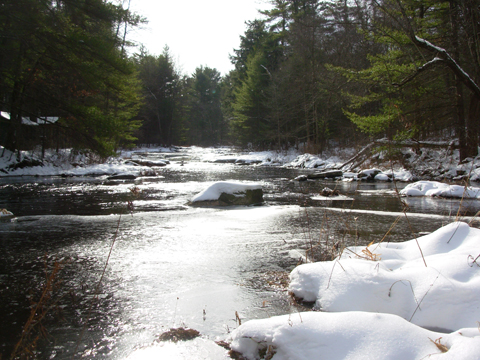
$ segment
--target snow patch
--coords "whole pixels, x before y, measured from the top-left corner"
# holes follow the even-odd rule
[[[258,359],[258,352],[262,349],[275,353],[274,360],[296,359],[300,360],[381,359],[391,360],[422,359],[435,355],[445,359],[477,359],[480,351],[480,333],[476,324],[480,316],[477,297],[480,292],[480,264],[475,261],[479,253],[480,229],[470,228],[466,223],[454,222],[426,236],[401,243],[381,243],[363,247],[348,247],[339,258],[331,261],[300,265],[292,271],[290,289],[296,296],[315,303],[315,308],[327,312],[308,312],[248,321],[231,333],[231,347],[249,359]]]
[[[404,196],[427,196],[434,197],[457,198],[480,199],[480,188],[476,187],[468,187],[457,185],[451,185],[434,181],[418,181],[410,184],[400,191],[400,194]]]
[[[342,360],[365,359],[400,360],[409,359],[426,359],[435,354],[443,359],[477,359],[480,351],[480,334],[477,329],[467,329],[447,334],[427,330],[410,323],[395,315],[360,312],[330,313],[305,312],[281,316],[263,320],[252,320],[242,325],[231,334],[231,348],[241,353],[249,360],[259,359],[259,350],[263,348],[275,354],[273,360]],[[449,350],[443,354],[434,342],[445,346]]]
[[[232,194],[234,195],[243,193],[247,190],[251,190],[262,189],[262,185],[254,183],[244,183],[229,181],[224,181],[222,182],[217,182],[207,188],[192,198],[192,202],[207,201],[211,201],[218,200],[222,193]],[[243,196],[242,194],[238,196]]]

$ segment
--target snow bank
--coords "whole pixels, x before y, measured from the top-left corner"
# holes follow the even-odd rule
[[[155,175],[155,173],[149,166],[141,166],[134,164],[129,164],[122,159],[118,158],[110,158],[104,163],[99,164],[94,162],[99,159],[90,159],[88,154],[75,153],[70,149],[61,150],[59,153],[49,150],[47,151],[43,160],[39,160],[36,152],[24,151],[21,152],[21,158],[19,163],[15,155],[10,151],[5,149],[4,156],[0,157],[0,176],[57,176],[61,175],[72,176],[86,176],[119,175],[130,174],[136,176],[146,176]],[[30,163],[25,166],[17,166],[23,161]],[[0,147],[0,153],[4,152],[3,147]],[[40,164],[36,166],[29,166],[32,164]]]
[[[264,347],[275,353],[274,360],[300,359],[389,359],[424,359],[435,354],[438,359],[478,359],[480,352],[480,333],[476,324],[480,317],[478,302],[480,291],[480,262],[474,262],[480,251],[480,229],[471,228],[465,223],[457,222],[448,225],[427,236],[400,243],[388,243],[374,244],[368,247],[351,247],[344,250],[343,255],[333,261],[305,264],[294,269],[290,276],[290,290],[296,296],[315,303],[315,308],[327,312],[310,312],[250,321],[242,325],[231,334],[232,349],[240,352],[250,359],[258,359],[258,351]],[[426,329],[435,329],[443,333],[432,331]]]
[[[305,154],[299,155],[293,160],[285,164],[287,165],[285,166],[292,167],[311,169],[326,169],[335,168],[341,165],[343,163],[336,157],[331,157],[325,160],[318,157],[318,156],[307,153]]]
[[[480,335],[477,329],[467,329],[449,334],[440,333],[427,330],[410,323],[395,315],[360,312],[330,313],[307,312],[275,317],[263,320],[252,320],[242,325],[231,334],[232,341],[231,345],[232,349],[241,353],[249,360],[258,359],[258,350],[267,347],[267,353],[276,353],[272,360],[334,360],[365,359],[400,360],[423,359],[435,354],[435,359],[477,359],[480,352]],[[443,355],[434,341],[449,348]]]
[[[470,228],[466,223],[456,222],[441,228],[435,232],[420,238],[400,243],[389,243],[373,244],[367,248],[353,247],[345,249],[341,258],[331,261],[301,265],[292,271],[290,289],[296,296],[315,303],[315,308],[327,311],[363,311],[395,314],[422,327],[453,330],[465,327],[476,327],[480,316],[478,301],[480,293],[480,264],[473,263],[473,259],[480,253],[480,229]]]
[[[249,183],[229,182],[223,181],[225,182],[217,182],[207,188],[192,198],[192,202],[207,201],[218,200],[222,193],[231,194],[236,195],[234,194],[243,193],[247,190],[253,190],[262,189],[262,184]]]
[[[467,187],[456,185],[450,185],[434,181],[419,181],[408,185],[400,191],[400,194],[406,196],[427,196],[436,197],[457,198],[480,199],[480,188],[474,187]]]

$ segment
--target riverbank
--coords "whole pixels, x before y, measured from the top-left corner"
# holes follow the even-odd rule
[[[478,297],[480,293],[480,266],[478,262],[478,241],[480,231],[462,222],[453,222],[428,235],[400,243],[378,243],[363,247],[348,247],[342,250],[335,260],[304,264],[295,268],[290,275],[289,291],[296,299],[314,303],[314,309],[321,312],[305,312],[247,322],[233,332],[230,339],[232,349],[250,360],[262,358],[279,360],[296,359],[300,360],[383,359],[393,360],[414,359],[424,359],[431,356],[441,359],[475,359],[480,352],[480,342]]]
[[[361,163],[353,161],[363,150],[350,148],[345,149],[337,148],[325,151],[323,155],[304,153],[299,150],[291,149],[287,151],[243,151],[230,147],[219,147],[215,153],[210,152],[203,160],[214,163],[230,163],[241,166],[271,166],[300,168],[312,171],[312,174],[324,173],[333,170],[342,171],[334,178],[345,181],[365,180],[374,181],[389,181],[393,179],[409,182],[423,180],[458,182],[466,180],[471,181],[480,181],[480,156],[467,159],[460,164],[458,151],[445,148],[403,148],[391,157],[385,150],[363,159]],[[109,176],[118,175],[155,176],[154,167],[168,165],[167,157],[175,155],[179,148],[151,147],[120,151],[117,157],[102,159],[89,152],[77,152],[70,149],[57,151],[47,150],[42,159],[40,152],[21,151],[20,159],[10,151],[0,148],[0,176]],[[158,158],[165,163],[149,163],[145,164],[140,161],[146,152],[159,154]]]

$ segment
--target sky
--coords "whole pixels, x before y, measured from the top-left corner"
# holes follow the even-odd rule
[[[245,21],[262,17],[257,11],[270,8],[266,0],[131,0],[130,10],[147,18],[148,23],[128,33],[129,39],[144,44],[150,55],[160,55],[167,44],[177,67],[183,74],[190,75],[201,65],[217,69],[223,76],[234,68],[229,59],[229,54],[233,54],[233,50],[239,47],[240,41],[240,35],[243,35],[246,29]]]

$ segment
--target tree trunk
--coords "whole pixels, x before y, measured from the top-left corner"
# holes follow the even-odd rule
[[[467,122],[466,150],[466,157],[474,157],[478,155],[479,136],[480,116],[480,99],[476,96],[473,93],[470,100]]]
[[[459,139],[460,153],[460,160],[462,160],[468,156],[468,150],[465,126],[466,127],[464,106],[463,89],[463,83],[459,76],[455,73],[455,84],[456,92],[455,97],[456,119],[456,131]],[[458,8],[454,1],[450,1],[450,19],[452,30],[452,36],[453,54],[454,60],[458,61],[460,54],[458,32]]]

